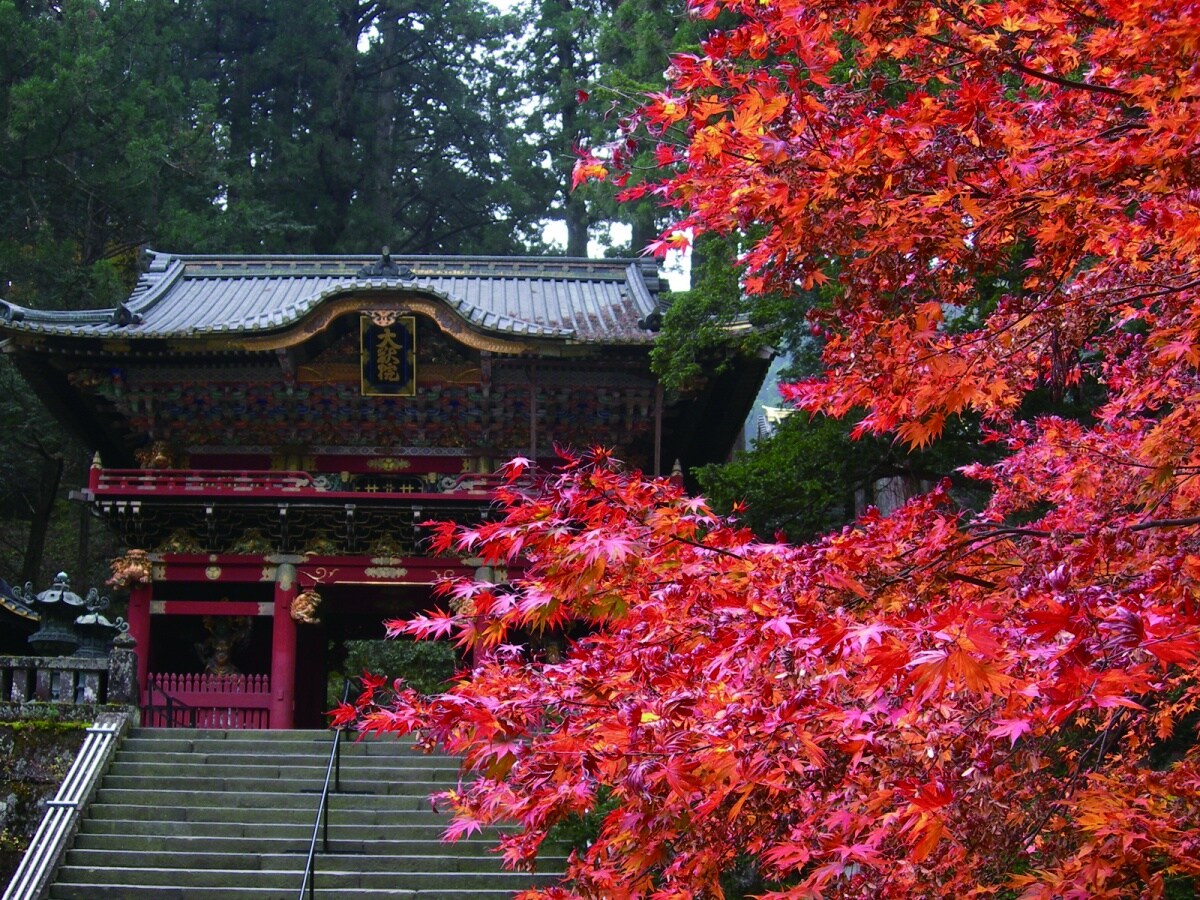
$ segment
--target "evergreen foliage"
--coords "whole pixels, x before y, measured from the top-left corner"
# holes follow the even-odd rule
[[[0,72],[0,299],[34,308],[77,309],[114,306],[133,288],[144,247],[195,253],[374,253],[385,243],[397,254],[546,252],[542,226],[556,216],[569,223],[569,253],[587,254],[587,227],[618,212],[599,189],[586,198],[568,193],[575,143],[602,118],[578,93],[598,76],[597,41],[612,8],[600,0],[535,0],[508,14],[478,0],[425,3],[414,0],[0,0],[0,33],[7,37]],[[5,572],[39,580],[26,557],[41,556],[44,541],[69,547],[76,528],[73,518],[58,522],[46,465],[86,466],[89,458],[40,412],[19,381],[3,372],[15,386],[0,414],[21,435],[0,449],[0,468],[5,474]],[[666,63],[624,57],[612,50],[618,65],[663,69]],[[25,439],[33,431],[51,451],[48,458]],[[63,532],[63,541],[45,537],[46,528]]]

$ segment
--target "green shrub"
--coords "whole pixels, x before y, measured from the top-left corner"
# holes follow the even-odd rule
[[[354,678],[365,672],[404,679],[405,683],[424,694],[440,693],[459,666],[458,654],[450,643],[442,641],[416,641],[396,639],[392,640],[354,640],[345,642],[346,657],[341,673],[331,673],[329,684],[329,699],[331,706],[341,700],[344,677]]]

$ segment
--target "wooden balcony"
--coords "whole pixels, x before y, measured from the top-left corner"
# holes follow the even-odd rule
[[[324,501],[360,501],[370,495],[438,502],[457,499],[485,500],[504,483],[503,477],[495,474],[468,474],[448,475],[440,473],[372,476],[357,476],[345,482],[340,476],[315,475],[301,471],[242,471],[175,469],[115,469],[93,468],[89,483],[90,499],[103,500],[158,498],[244,497],[251,496],[261,500],[291,501],[308,498]],[[533,486],[530,478],[525,486]]]
[[[422,523],[430,521],[480,522],[495,513],[495,492],[507,482],[497,474],[398,473],[314,474],[304,471],[165,469],[108,469],[92,468],[88,488],[71,496],[87,503],[121,535],[127,546],[163,553],[201,553],[248,554],[304,552],[324,556],[418,556],[425,533]],[[526,476],[517,483],[519,489],[535,490],[539,477]]]

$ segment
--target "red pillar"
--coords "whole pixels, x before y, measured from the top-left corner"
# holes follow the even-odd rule
[[[297,574],[294,566],[288,563],[278,565],[274,599],[271,665],[271,689],[270,728],[275,729],[289,729],[293,727],[294,717],[296,658],[296,624],[291,615],[291,604],[298,591]]]
[[[148,684],[148,666],[151,647],[150,638],[152,583],[137,583],[131,587],[127,615],[130,636],[136,641],[137,663],[137,686],[139,702]]]
[[[490,566],[477,566],[474,571],[474,580],[477,582],[484,582],[494,584],[498,583],[495,567]],[[483,652],[481,644],[476,643],[472,649],[472,655],[471,662],[472,666],[478,666],[482,661]]]

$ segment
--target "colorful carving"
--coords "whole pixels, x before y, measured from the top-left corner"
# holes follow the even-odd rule
[[[323,600],[317,591],[310,589],[297,594],[293,599],[290,606],[290,615],[293,620],[307,624],[318,624],[321,620],[313,615]]]
[[[185,529],[181,528],[172,532],[162,544],[157,548],[159,553],[168,553],[185,554],[202,553],[205,549],[202,542]]]
[[[135,456],[140,467],[144,469],[166,469],[175,468],[174,456],[168,444],[164,441],[155,441],[148,447],[135,452]]]
[[[343,552],[342,543],[325,532],[317,533],[307,544],[303,552],[307,556],[326,556],[337,555]]]
[[[385,472],[395,472],[407,470],[411,467],[411,463],[407,460],[388,457],[372,458],[368,463],[368,468]]]
[[[274,542],[258,529],[250,528],[245,531],[242,536],[231,548],[231,553],[247,555],[271,553],[274,549]]]
[[[301,446],[353,446],[424,449],[463,447],[502,458],[529,447],[529,388],[527,384],[494,382],[486,397],[478,385],[437,382],[420,383],[415,397],[362,397],[357,383],[346,381],[315,383],[288,396],[272,383],[248,381],[235,385],[182,380],[176,381],[132,385],[117,403],[134,430],[158,434],[166,445],[185,447],[277,447],[285,443]],[[641,414],[653,408],[653,390],[648,386],[616,390],[591,383],[564,387],[552,384],[537,388],[539,444],[549,447],[556,443],[573,446],[605,445],[625,447],[653,430],[653,416]]]
[[[138,585],[151,583],[153,575],[151,562],[146,551],[139,549],[130,549],[123,555],[111,561],[111,576],[106,583],[119,588],[128,589]]]
[[[410,552],[405,546],[392,535],[383,535],[371,544],[368,552],[373,562],[380,560],[400,559]]]

